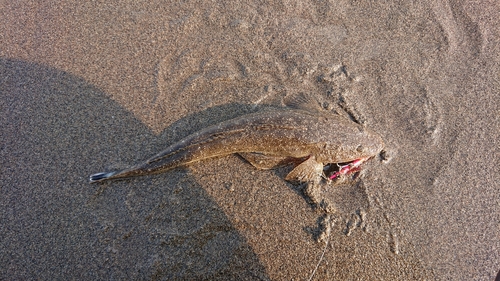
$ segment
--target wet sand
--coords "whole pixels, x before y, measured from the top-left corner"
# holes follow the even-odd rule
[[[251,280],[493,280],[500,269],[499,117],[500,69],[500,6],[494,2],[449,1],[373,4],[347,1],[331,2],[233,2],[135,3],[122,1],[86,4],[63,2],[39,4],[4,4],[0,11],[0,142],[0,279],[11,280],[33,279]],[[142,161],[174,142],[206,126],[268,106],[281,106],[282,97],[303,92],[315,95],[326,108],[342,107],[351,117],[382,135],[386,144],[384,155],[368,161],[359,177],[336,185],[324,185],[319,195],[331,206],[328,222],[322,212],[312,207],[300,187],[282,180],[291,167],[260,172],[237,156],[218,158],[161,174],[100,184],[88,184],[88,175],[105,170],[120,168]],[[323,229],[329,229],[329,234],[317,239]]]

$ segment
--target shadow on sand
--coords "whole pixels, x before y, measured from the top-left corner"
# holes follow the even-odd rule
[[[172,170],[169,174],[94,185],[88,184],[88,175],[109,168],[103,165],[130,164],[137,163],[198,128],[218,121],[230,118],[249,109],[236,105],[221,106],[184,118],[167,128],[160,136],[156,136],[129,112],[110,99],[101,91],[80,78],[59,70],[33,63],[18,60],[0,59],[1,150],[0,245],[0,275],[15,279],[136,279],[228,279],[269,279],[254,252],[203,188],[182,169]]]

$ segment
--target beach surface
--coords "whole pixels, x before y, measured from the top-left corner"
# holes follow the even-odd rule
[[[500,269],[500,141],[500,5],[495,1],[422,1],[418,2],[318,1],[91,1],[63,1],[27,1],[5,2],[0,7],[0,280],[11,280],[355,280],[493,280]],[[212,124],[271,106],[282,106],[283,97],[302,93],[313,95],[327,109],[342,108],[350,118],[379,133],[385,142],[384,152],[363,165],[363,170],[356,177],[322,186],[320,196],[330,207],[328,215],[311,205],[301,186],[283,180],[292,167],[261,171],[235,155],[204,161],[160,174],[89,185],[89,174],[128,167],[144,160],[186,136]],[[333,123],[324,130],[336,130]]]

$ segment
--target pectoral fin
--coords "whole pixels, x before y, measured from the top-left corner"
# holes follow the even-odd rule
[[[310,157],[310,158],[303,162],[292,170],[286,177],[285,180],[289,181],[308,182],[315,182],[319,180],[322,175],[323,171],[323,164],[316,161],[314,157]]]
[[[251,164],[255,167],[259,169],[271,169],[276,168],[280,166],[283,166],[290,162],[290,158],[288,157],[283,157],[271,156],[259,153],[253,152],[240,152],[239,155],[241,156]]]

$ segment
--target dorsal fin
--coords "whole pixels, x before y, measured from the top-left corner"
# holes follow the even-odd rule
[[[318,112],[323,110],[319,102],[316,98],[309,94],[301,93],[295,95],[291,95],[284,97],[283,102],[285,105],[291,108],[300,109],[313,112]]]

